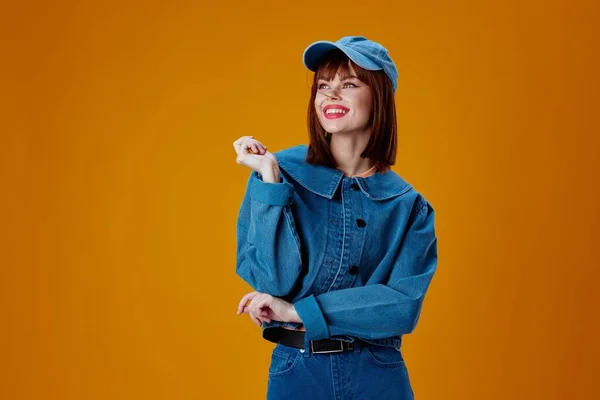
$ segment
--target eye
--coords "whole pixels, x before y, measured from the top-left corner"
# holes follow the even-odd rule
[[[352,86],[348,86],[349,87],[353,88],[357,88],[358,86],[353,83],[349,82],[345,82],[347,83],[344,83],[343,87],[347,87],[347,84]],[[322,83],[318,85],[318,89],[323,89],[323,86],[327,86],[326,84]]]

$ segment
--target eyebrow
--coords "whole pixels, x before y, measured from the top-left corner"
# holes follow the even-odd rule
[[[348,79],[354,78],[359,79],[357,76],[353,75],[345,75],[340,78],[341,81]],[[318,79],[324,80],[327,81],[328,81],[328,80],[322,77]]]

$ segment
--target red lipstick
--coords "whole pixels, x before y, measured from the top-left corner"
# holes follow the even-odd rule
[[[340,105],[330,104],[332,105],[328,105],[323,108],[323,113],[326,119],[336,119],[341,118],[346,115],[346,114],[349,110],[349,108]],[[338,110],[338,111],[327,113],[327,110]]]

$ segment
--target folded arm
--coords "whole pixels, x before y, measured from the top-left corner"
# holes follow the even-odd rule
[[[313,340],[326,338],[336,335],[347,335],[369,339],[376,339],[411,333],[416,327],[425,295],[437,267],[437,242],[434,225],[434,211],[430,204],[424,200],[412,214],[398,254],[387,282],[343,289],[306,297],[294,303],[296,311],[306,328],[308,339]]]
[[[279,297],[285,297],[292,291],[300,275],[302,267],[301,248],[300,240],[296,231],[294,218],[289,206],[292,200],[295,188],[281,175],[278,183],[268,183],[263,181],[260,173],[252,171],[248,180],[246,191],[238,215],[236,231],[237,240],[236,273],[256,290]]]

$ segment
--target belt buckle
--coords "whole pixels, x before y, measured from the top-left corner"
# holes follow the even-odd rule
[[[316,341],[311,340],[310,343],[311,348],[311,352],[315,354],[330,353],[334,353],[343,352],[344,350],[343,345],[343,341],[338,340],[334,340],[339,343],[340,348],[338,349],[327,349],[315,350],[314,347],[314,342]],[[353,350],[353,346],[349,346],[349,350]],[[349,343],[349,345],[353,345],[353,343]]]

